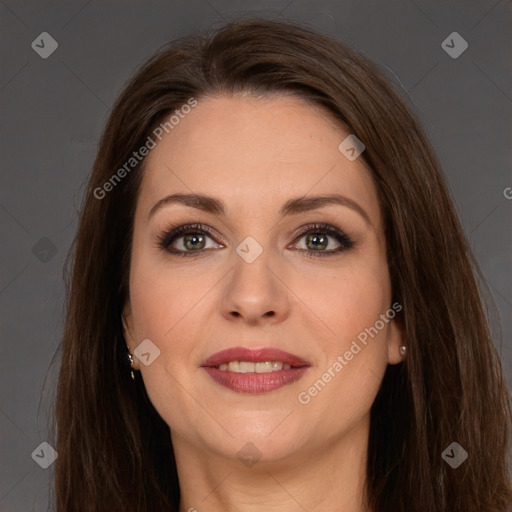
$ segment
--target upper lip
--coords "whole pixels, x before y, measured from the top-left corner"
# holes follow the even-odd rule
[[[309,362],[295,355],[276,348],[269,347],[258,349],[252,349],[241,347],[234,347],[215,353],[203,362],[200,366],[207,367],[212,367],[233,361],[261,362],[270,361],[280,361],[288,364],[293,367],[301,367],[310,366]]]

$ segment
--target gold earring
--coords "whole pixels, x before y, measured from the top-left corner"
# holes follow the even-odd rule
[[[134,367],[134,362],[133,357],[130,352],[128,345],[126,345],[128,352],[127,356],[130,362],[130,368],[131,366],[130,372],[132,380],[136,380],[135,379],[133,371]],[[127,328],[125,320],[123,315],[121,313],[121,317],[123,329],[125,331],[127,331]],[[123,333],[124,336],[124,331]]]
[[[127,345],[128,351],[128,358],[130,362],[131,369],[130,370],[132,380],[136,380],[135,379],[133,371],[134,367],[134,362],[133,357],[129,351],[129,347]]]

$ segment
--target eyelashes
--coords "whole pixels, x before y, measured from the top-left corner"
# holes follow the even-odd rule
[[[197,223],[182,225],[173,229],[166,228],[157,234],[157,247],[172,255],[187,257],[198,257],[215,248],[225,248],[216,241],[220,237],[206,225]],[[340,246],[332,250],[317,249],[294,249],[309,257],[325,257],[337,255],[353,248],[355,244],[351,238],[337,227],[323,223],[314,223],[302,227],[295,236],[293,245],[297,245],[297,241],[306,238],[306,244],[312,242],[317,247],[323,247],[332,245],[330,239],[335,240]],[[208,238],[214,241],[217,247],[202,247],[197,249],[187,250],[187,247],[197,247],[204,242],[206,244]],[[179,249],[170,246],[179,240],[184,249]]]

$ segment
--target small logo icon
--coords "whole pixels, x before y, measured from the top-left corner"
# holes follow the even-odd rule
[[[456,442],[452,442],[442,453],[442,457],[451,467],[455,469],[459,467],[468,457],[468,453]]]
[[[48,237],[42,237],[32,248],[32,252],[41,262],[45,263],[49,261],[57,252],[57,248]]]
[[[466,40],[457,32],[452,32],[441,44],[441,46],[448,55],[454,59],[456,59],[468,48],[468,44]]]
[[[41,58],[46,59],[58,48],[58,43],[50,34],[46,32],[42,32],[31,44],[31,48],[39,54]]]
[[[338,149],[348,160],[353,161],[357,159],[365,149],[365,146],[360,139],[358,139],[356,135],[352,134],[347,137],[339,144]]]
[[[151,365],[160,355],[160,350],[150,339],[146,339],[140,343],[134,351],[135,356],[146,366]]]
[[[259,257],[263,251],[262,247],[252,236],[248,236],[237,246],[236,251],[247,263],[251,263],[255,261]]]
[[[46,469],[53,464],[53,462],[58,458],[58,454],[51,445],[50,446],[47,442],[43,442],[32,452],[31,457],[41,468]]]
[[[254,466],[262,457],[262,453],[258,449],[252,442],[248,442],[237,452],[237,456],[242,463],[248,467]]]

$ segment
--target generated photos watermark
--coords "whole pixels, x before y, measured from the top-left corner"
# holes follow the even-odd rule
[[[156,147],[156,139],[161,141],[164,135],[169,133],[173,128],[179,124],[181,120],[198,104],[197,99],[191,98],[179,109],[174,111],[174,113],[168,117],[166,121],[162,123],[153,130],[152,134],[147,137],[146,141],[138,150],[133,152],[131,157],[100,187],[95,188],[93,192],[95,198],[100,200],[104,198],[107,193],[111,191],[148,155],[150,151]]]

